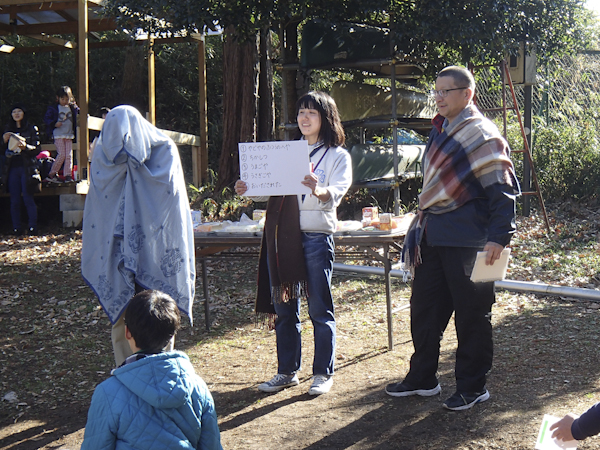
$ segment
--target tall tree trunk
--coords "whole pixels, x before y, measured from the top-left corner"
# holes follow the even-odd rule
[[[258,96],[258,141],[262,142],[273,140],[275,132],[274,107],[273,75],[272,52],[272,39],[270,29],[266,26],[262,31],[260,37],[260,62]]]
[[[225,30],[225,37],[223,49],[223,144],[219,162],[218,181],[216,185],[217,193],[226,187],[231,187],[239,176],[238,143],[243,142],[253,142],[256,138],[256,117],[258,86],[258,53],[256,36],[241,43],[235,34],[235,29],[231,26]]]
[[[239,80],[240,57],[237,42],[235,42],[234,29],[231,25],[225,31],[225,37],[223,45],[223,134],[222,149],[219,162],[217,189],[220,191],[222,187],[227,185],[228,180],[232,179],[232,154],[238,141],[239,135],[239,128],[240,118],[238,106],[238,100],[241,94],[241,84]]]
[[[283,70],[282,112],[282,121],[284,124],[296,122],[296,114],[295,107],[298,97],[296,82],[298,70]],[[299,22],[297,19],[290,19],[281,24],[280,33],[280,42],[282,53],[283,64],[297,64],[299,61],[298,48],[298,33],[297,29]],[[293,133],[283,133],[282,139],[293,137]]]
[[[240,114],[241,118],[240,131],[240,142],[251,142],[256,141],[257,131],[258,83],[259,65],[258,50],[258,35],[240,45],[240,49],[242,57],[242,69],[241,67],[242,79],[241,107]],[[236,152],[236,170],[238,161]]]

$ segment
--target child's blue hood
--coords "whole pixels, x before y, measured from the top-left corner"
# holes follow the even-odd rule
[[[136,395],[154,407],[161,409],[177,408],[186,402],[186,398],[190,396],[193,386],[192,380],[189,379],[190,374],[194,374],[194,370],[187,356],[180,352],[170,352],[149,355],[144,358],[116,369],[113,374],[121,383]]]

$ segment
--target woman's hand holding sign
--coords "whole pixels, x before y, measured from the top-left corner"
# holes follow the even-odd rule
[[[320,187],[317,185],[318,180],[317,176],[313,173],[312,173],[305,176],[304,179],[301,183],[312,191],[312,195],[316,196],[319,200],[323,202],[327,202],[330,198],[330,193],[326,188]]]

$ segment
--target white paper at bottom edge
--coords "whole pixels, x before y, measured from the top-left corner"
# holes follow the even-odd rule
[[[535,450],[576,450],[578,442],[577,440],[565,441],[556,440],[551,437],[553,430],[550,430],[550,426],[560,420],[558,417],[546,414],[543,418],[541,426],[538,434],[538,438],[535,446]]]

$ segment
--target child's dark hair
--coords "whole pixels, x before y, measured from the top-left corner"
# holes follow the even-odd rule
[[[300,109],[314,109],[319,112],[321,120],[321,125],[319,137],[327,147],[343,146],[345,142],[345,134],[336,104],[332,97],[323,92],[317,91],[310,91],[299,99],[296,105],[296,116]]]
[[[57,98],[68,97],[69,101],[69,103],[71,103],[75,101],[71,88],[68,86],[61,86],[56,92],[56,96]]]
[[[179,310],[174,300],[168,295],[162,292],[154,290],[146,290],[135,295],[130,302],[125,313],[125,322],[138,348],[145,351],[152,352],[159,352],[164,348],[179,329],[181,319]]]

